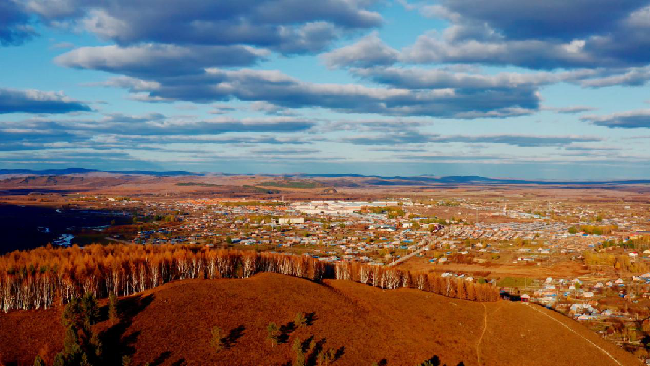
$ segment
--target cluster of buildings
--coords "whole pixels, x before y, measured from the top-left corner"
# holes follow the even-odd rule
[[[543,222],[510,222],[506,223],[499,223],[487,224],[477,223],[473,225],[452,225],[445,228],[441,233],[443,238],[466,239],[500,240],[504,241],[520,239],[525,240],[541,239],[548,240],[554,240],[568,237],[568,225],[555,222],[551,223]]]
[[[326,261],[356,261],[380,264],[389,263],[404,254],[415,251],[431,244],[434,239],[433,234],[443,226],[436,224],[424,224],[415,229],[411,221],[403,217],[389,218],[387,214],[368,212],[367,207],[395,207],[399,203],[390,201],[370,202],[317,201],[308,203],[286,204],[279,202],[253,202],[249,204],[238,202],[205,200],[194,200],[179,202],[149,202],[145,203],[131,202],[138,205],[139,216],[145,221],[148,216],[163,220],[169,218],[169,222],[154,228],[140,230],[133,238],[134,243],[146,244],[170,244],[189,243],[221,246],[225,244],[238,247],[254,247],[265,250],[287,250],[308,254]]]
[[[357,201],[312,201],[308,202],[299,202],[291,204],[291,209],[302,214],[313,215],[329,215],[333,216],[352,215],[364,208],[371,207],[391,207],[398,206],[400,202],[394,201],[377,201],[373,202]]]

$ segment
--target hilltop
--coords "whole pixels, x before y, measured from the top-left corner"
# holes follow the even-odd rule
[[[176,281],[121,300],[122,321],[111,328],[106,320],[96,326],[98,331],[104,331],[104,344],[119,349],[119,353],[132,355],[133,365],[195,365],[206,364],[229,365],[283,365],[292,362],[292,344],[297,336],[303,341],[313,339],[321,351],[332,349],[338,356],[333,365],[370,365],[374,362],[387,365],[414,365],[435,357],[443,364],[452,365],[577,365],[639,365],[634,356],[605,341],[581,325],[556,313],[535,306],[509,302],[481,303],[448,298],[411,289],[383,290],[349,281],[326,280],[321,284],[302,279],[264,272],[247,279],[195,280]],[[51,355],[62,348],[62,329],[59,323],[60,309],[32,311],[16,311],[0,315],[0,350],[3,362],[30,366],[39,349],[47,349]],[[217,354],[210,350],[210,329],[218,325],[227,336],[227,347]],[[273,321],[284,330],[281,343],[273,348],[266,338],[266,325]],[[297,312],[306,313],[308,322],[305,328],[292,329],[291,324]]]

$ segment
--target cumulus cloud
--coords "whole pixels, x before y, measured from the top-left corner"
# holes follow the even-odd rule
[[[416,67],[405,68],[401,67],[374,67],[370,68],[353,68],[351,72],[360,77],[367,78],[375,82],[408,89],[455,88],[468,89],[503,88],[536,87],[566,81],[578,80],[594,75],[594,70],[582,70],[558,73],[543,72],[523,74],[523,73],[506,72],[490,75],[452,71],[442,68],[434,68],[428,69]]]
[[[196,73],[202,73],[206,67],[249,66],[255,64],[266,56],[269,52],[246,46],[186,46],[151,44],[142,44],[137,46],[123,47],[117,46],[85,47],[75,49],[55,58],[55,62],[60,65],[75,68],[99,70],[127,75],[151,76],[160,75],[174,75]]]
[[[209,119],[198,119],[191,117],[170,117],[156,113],[141,115],[128,115],[117,113],[106,114],[103,119],[86,119],[54,120],[46,118],[39,118],[16,122],[1,122],[0,127],[11,130],[36,131],[65,131],[71,133],[82,133],[86,135],[108,134],[135,135],[214,135],[235,132],[290,132],[305,131],[315,126],[317,122],[309,119],[292,117],[277,117],[243,118],[220,117]]]
[[[646,67],[630,68],[614,74],[581,81],[580,84],[585,87],[596,88],[618,85],[633,86],[641,86],[646,84],[650,78],[650,66],[644,66]]]
[[[0,3],[0,46],[19,45],[28,40],[36,35],[36,32],[29,23],[29,15],[19,2],[14,0],[5,0]]]
[[[492,65],[512,65],[536,69],[545,69],[599,67],[616,68],[639,67],[650,62],[650,41],[646,35],[650,27],[650,5],[647,0],[630,0],[614,2],[608,0],[546,1],[532,1],[501,0],[485,2],[478,0],[444,0],[437,4],[420,6],[420,11],[426,16],[446,19],[452,24],[441,32],[435,31],[421,35],[413,45],[402,50],[400,60],[404,62],[423,63],[470,63]]]
[[[30,10],[48,22],[76,22],[89,31],[105,39],[114,41],[121,45],[134,45],[145,43],[188,45],[247,45],[271,49],[285,54],[319,52],[346,31],[372,28],[381,25],[383,19],[377,12],[369,10],[375,1],[357,0],[324,0],[316,2],[307,2],[299,0],[245,0],[236,2],[195,0],[181,2],[170,0],[147,0],[141,1],[119,0],[108,2],[93,0],[59,0],[55,1],[31,0],[27,3]]]
[[[598,23],[604,13],[594,11],[586,16],[590,25],[580,25],[577,38],[563,37],[565,24],[557,24],[543,9],[574,14],[589,8],[583,0],[567,5],[557,1],[545,5],[499,0],[492,6],[470,0],[455,2],[444,1],[428,9],[428,13],[447,18],[452,23],[443,33],[431,32],[420,36],[413,45],[398,51],[385,44],[376,32],[372,32],[355,43],[323,54],[322,58],[329,68],[347,68],[356,76],[378,83],[384,87],[349,84],[319,84],[300,81],[279,72],[228,68],[254,65],[274,51],[286,54],[319,52],[346,30],[373,28],[381,24],[381,16],[369,10],[372,1],[328,0],[309,5],[297,0],[244,1],[248,6],[193,0],[184,5],[183,12],[174,12],[178,4],[171,2],[157,5],[145,12],[139,11],[149,0],[142,2],[87,3],[83,10],[58,11],[37,0],[33,0],[29,5],[45,19],[79,19],[93,32],[118,43],[117,45],[74,49],[56,58],[58,65],[83,69],[100,70],[120,75],[104,84],[130,89],[132,100],[155,103],[181,101],[205,103],[235,99],[254,102],[267,114],[288,115],[291,108],[318,107],[349,113],[372,113],[393,116],[426,116],[448,118],[502,118],[531,114],[539,109],[539,87],[565,81],[595,87],[617,82],[639,82],[640,74],[625,76],[629,64],[642,62],[644,55],[624,62],[610,46],[618,33],[597,34],[597,30],[643,26],[643,14],[637,14],[642,7],[630,0],[611,13],[619,20]],[[508,73],[485,75],[454,70],[393,67],[397,63],[435,63],[450,64],[515,65],[538,69],[571,68],[568,72]],[[520,12],[521,22],[536,23],[550,27],[548,35],[533,34],[534,26],[527,36],[511,35],[511,30],[520,25],[502,13],[511,5]],[[79,0],[57,0],[69,4]],[[58,9],[76,9],[62,5]]]
[[[577,38],[603,33],[615,27],[627,18],[632,13],[648,5],[647,0],[625,0],[613,2],[609,0],[574,0],[570,1],[558,0],[534,1],[502,0],[495,0],[487,2],[479,0],[444,0],[440,3],[448,15],[460,17],[456,21],[465,21],[479,24],[484,23],[497,30],[510,39],[558,39],[570,41]]]
[[[375,31],[369,35],[364,37],[354,44],[346,46],[324,54],[321,56],[329,68],[354,66],[355,67],[368,67],[380,65],[389,65],[394,63],[398,60],[399,52],[385,44],[379,37]]]
[[[354,84],[324,84],[303,82],[277,71],[243,69],[235,70],[228,70],[217,68],[208,68],[205,74],[179,77],[162,77],[153,82],[122,78],[109,83],[124,86],[135,92],[148,92],[149,97],[173,101],[180,100],[204,103],[229,100],[235,98],[245,101],[263,101],[278,106],[288,108],[320,107],[348,113],[373,113],[398,116],[432,116],[448,118],[465,118],[498,117],[526,114],[537,108],[539,104],[539,97],[533,88],[511,88],[472,90],[445,88],[413,91],[401,88],[375,88]]]
[[[435,31],[419,36],[414,44],[404,49],[401,58],[404,62],[419,63],[474,63],[488,65],[512,65],[536,69],[574,68],[616,65],[614,61],[609,58],[599,58],[592,54],[585,52],[576,43],[559,43],[536,39],[526,40],[514,40],[482,41],[471,39],[458,42],[452,42],[445,40]]]
[[[589,122],[595,125],[611,128],[633,129],[640,128],[650,128],[650,109],[631,111],[599,116],[597,115],[589,115],[581,117],[581,120]]]
[[[83,103],[72,99],[59,92],[49,92],[37,90],[26,90],[8,89],[0,88],[0,114],[7,113],[63,113],[83,111],[91,111],[90,107]]]
[[[64,119],[58,120],[42,117],[16,121],[0,121],[0,151],[21,150],[88,148],[94,150],[119,149],[143,149],[144,143],[150,151],[161,144],[187,143],[194,144],[235,144],[244,145],[273,144],[305,144],[299,137],[279,137],[283,134],[292,134],[309,131],[316,125],[316,121],[306,119],[282,117],[245,118],[239,119],[222,117],[205,120],[188,117],[170,117],[155,113],[140,115],[130,115],[111,113],[100,119]]]
[[[220,134],[232,132],[295,132],[308,130],[314,126],[316,122],[304,119],[283,117],[255,119],[251,118],[237,119],[223,117],[204,121],[190,121],[169,119],[162,121],[151,121],[144,125],[136,126],[131,130],[131,134],[143,134],[154,135],[158,134],[169,135],[201,135]]]

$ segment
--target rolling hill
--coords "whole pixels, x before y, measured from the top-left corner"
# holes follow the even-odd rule
[[[349,281],[327,280],[320,284],[297,278],[263,272],[249,279],[201,280],[178,281],[120,300],[122,320],[111,327],[106,320],[96,326],[105,346],[113,348],[110,356],[118,363],[124,353],[131,356],[133,365],[290,365],[293,357],[292,345],[297,337],[306,345],[313,339],[313,351],[308,352],[307,364],[316,364],[316,355],[330,350],[335,357],[334,365],[417,365],[429,359],[448,365],[583,365],[640,365],[634,357],[574,321],[537,306],[509,302],[481,303],[452,299],[411,289],[383,290]],[[59,322],[61,310],[52,309],[45,311],[17,311],[0,315],[0,353],[5,364],[31,365],[39,349],[51,356],[62,347],[62,329]],[[210,347],[210,329],[219,326],[225,335],[225,348],[217,354]],[[273,347],[267,338],[267,325],[274,321],[282,331],[279,344]],[[299,311],[307,315],[307,326],[296,329],[291,322]]]

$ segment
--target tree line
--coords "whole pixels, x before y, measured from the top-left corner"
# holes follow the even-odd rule
[[[322,262],[312,257],[263,252],[213,249],[195,245],[112,245],[90,245],[83,248],[75,246],[67,248],[42,247],[28,251],[17,251],[0,257],[0,309],[5,312],[16,309],[22,310],[48,308],[58,304],[65,304],[90,292],[96,298],[105,298],[112,294],[116,296],[126,296],[162,285],[171,281],[189,279],[246,278],[260,272],[271,272],[303,278],[318,282],[324,279],[345,279],[385,289],[414,288],[450,297],[478,301],[497,301],[499,293],[497,288],[486,284],[479,284],[433,274],[414,274],[394,268],[350,262],[332,263]]]
[[[601,226],[595,225],[579,225],[578,227],[572,226],[567,229],[570,234],[575,234],[579,232],[583,232],[590,235],[609,235],[614,231],[618,230],[618,225],[605,225]]]

